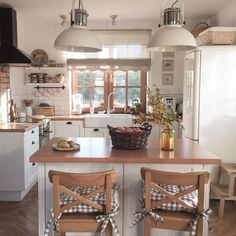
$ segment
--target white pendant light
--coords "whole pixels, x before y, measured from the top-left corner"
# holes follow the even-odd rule
[[[179,8],[174,8],[174,5],[179,1],[177,0],[172,6],[171,8],[166,8],[163,13],[161,13],[163,16],[163,26],[159,25],[160,29],[153,35],[148,44],[147,48],[153,51],[181,51],[194,49],[198,46],[194,37],[189,31],[182,27],[183,22],[184,22],[182,18],[181,9]]]
[[[82,0],[79,0],[79,5],[78,9],[75,9],[75,0],[73,0],[71,14],[71,24],[70,28],[65,30],[61,33],[60,33],[56,39],[53,47],[59,50],[71,52],[98,52],[102,50],[102,46],[100,41],[98,37],[92,32],[87,28],[87,19],[88,15],[87,11],[83,9],[83,7]]]

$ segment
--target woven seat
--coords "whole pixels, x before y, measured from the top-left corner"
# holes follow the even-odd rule
[[[108,171],[93,173],[69,173],[50,170],[49,175],[50,182],[53,184],[53,208],[51,211],[52,216],[48,223],[45,232],[47,236],[50,230],[50,225],[52,222],[58,236],[65,236],[65,232],[105,232],[107,236],[112,236],[112,228],[118,236],[119,232],[113,218],[117,213],[119,205],[117,186],[115,184],[117,177],[117,171],[112,170]]]

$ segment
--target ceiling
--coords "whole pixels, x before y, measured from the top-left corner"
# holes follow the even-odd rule
[[[118,15],[118,20],[131,21],[153,21],[151,22],[159,21],[160,11],[161,6],[164,5],[164,8],[170,7],[174,0],[83,0],[84,8],[89,12],[89,20],[100,21],[110,20],[110,15]],[[72,7],[72,0],[0,0],[0,5],[8,5],[14,8],[22,18],[31,19],[35,18],[49,20],[58,20],[60,14],[68,15]],[[209,18],[215,14],[232,0],[180,0],[177,6],[184,3],[185,14],[185,18],[190,19],[199,19]],[[77,6],[79,1],[76,1]]]

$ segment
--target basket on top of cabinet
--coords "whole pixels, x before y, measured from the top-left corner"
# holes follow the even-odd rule
[[[197,37],[197,41],[198,45],[229,45],[233,44],[235,38],[236,28],[236,27],[211,27],[201,32]]]

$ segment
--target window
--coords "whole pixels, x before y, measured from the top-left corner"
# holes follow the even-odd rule
[[[95,109],[95,111],[103,110],[107,110],[108,98],[108,93],[114,92],[114,94],[111,98],[112,109],[116,112],[121,113],[123,112],[125,106],[133,106],[134,102],[139,102],[145,105],[146,75],[147,72],[143,71],[127,71],[119,70],[111,71],[113,70],[103,71],[100,70],[92,71],[87,70],[85,71],[74,70],[72,74],[72,90],[73,94],[82,94],[82,102],[83,112],[89,112],[89,107],[93,106]]]

